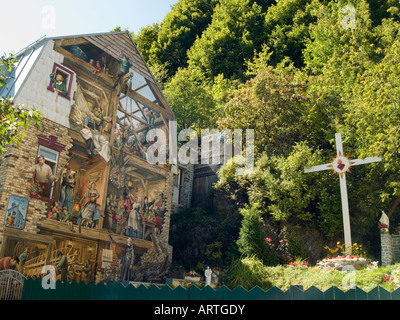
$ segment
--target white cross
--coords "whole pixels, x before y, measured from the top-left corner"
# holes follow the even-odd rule
[[[322,165],[314,166],[310,168],[305,168],[305,173],[321,171],[326,170],[332,170],[339,175],[340,179],[341,200],[342,206],[343,217],[344,233],[345,244],[346,248],[351,250],[352,243],[351,238],[349,211],[347,192],[346,177],[346,172],[350,172],[350,167],[357,165],[359,165],[377,162],[383,160],[379,157],[370,157],[363,159],[350,160],[348,156],[344,156],[342,142],[341,134],[336,132],[335,137],[336,141],[337,155],[331,163]]]

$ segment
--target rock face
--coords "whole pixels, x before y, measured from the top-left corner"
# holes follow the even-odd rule
[[[373,265],[375,263],[372,263],[370,259],[360,258],[353,257],[355,258],[342,257],[344,258],[336,258],[324,259],[320,261],[315,265],[323,269],[335,269],[341,271],[361,270]]]

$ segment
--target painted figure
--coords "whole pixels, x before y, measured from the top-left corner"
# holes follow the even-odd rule
[[[53,220],[58,220],[60,219],[59,212],[59,207],[57,202],[53,202],[50,208],[48,215],[48,219]]]
[[[75,232],[73,225],[72,218],[72,214],[68,212],[67,206],[62,208],[62,213],[61,222],[66,222],[70,230],[70,231]]]
[[[66,206],[68,210],[69,213],[71,213],[73,209],[73,189],[75,188],[76,184],[76,172],[74,171],[69,167],[67,167],[65,172],[62,175],[62,179],[60,195],[60,200],[59,207],[61,207]]]
[[[68,261],[67,256],[60,251],[59,251],[57,255],[59,258],[60,256],[58,264],[56,266],[57,269],[61,271],[61,280],[62,282],[67,281],[68,269]]]
[[[132,271],[134,262],[134,249],[132,243],[132,239],[128,238],[127,242],[127,246],[123,255],[121,259],[121,282],[126,282],[131,280]]]
[[[19,258],[16,256],[12,256],[14,257],[5,257],[1,259],[0,260],[0,271],[4,270],[8,270],[10,269],[14,270],[19,262]]]
[[[86,198],[86,202],[83,208],[81,209],[77,223],[79,225],[83,222],[90,222],[93,213],[96,208],[97,200],[100,196],[100,195],[96,189],[96,183],[94,182],[89,182],[89,189],[81,200],[81,204]]]
[[[88,259],[85,264],[83,272],[84,272],[86,279],[86,283],[88,283],[92,281],[92,274],[93,276],[92,266],[90,260]]]
[[[92,66],[94,66],[94,69],[92,73],[94,74],[98,73],[102,71],[102,68],[100,64],[100,61],[96,61],[96,64]]]
[[[155,200],[154,200],[150,202],[148,201],[148,197],[146,196],[145,195],[143,204],[140,210],[140,214],[142,215],[142,219],[144,218],[148,220],[150,220],[154,218],[154,215],[151,209],[151,208],[155,202]]]
[[[25,248],[23,252],[20,254],[18,260],[19,258],[19,268],[20,272],[24,272],[23,271],[28,254],[28,248]]]
[[[149,109],[146,114],[147,116],[147,122],[149,126],[153,126],[154,124],[155,117],[153,111]]]
[[[67,91],[66,85],[65,85],[63,76],[61,74],[52,73],[50,76],[52,82],[52,86],[55,92],[60,93],[65,96],[66,96],[68,92]]]
[[[114,90],[116,88],[121,78],[125,75],[129,73],[129,68],[134,64],[130,61],[128,56],[120,54],[119,56],[118,54],[118,59],[121,63],[121,68],[118,74],[117,74],[115,82],[113,86]]]
[[[80,132],[86,143],[86,147],[87,153],[91,156],[98,154],[108,163],[111,157],[111,153],[109,143],[106,138],[101,135],[101,128],[103,124],[104,120],[102,112],[99,107],[95,107],[94,112],[90,112],[83,120],[83,127]]]
[[[101,204],[96,204],[96,208],[93,212],[91,219],[92,219],[92,228],[96,228],[97,227],[101,216],[104,216],[101,213]]]
[[[13,210],[10,210],[10,211],[7,216],[6,221],[6,225],[10,227],[16,226],[15,225],[15,220],[14,216],[15,214]]]
[[[141,205],[133,195],[129,194],[130,197],[132,201],[131,205],[128,209],[130,210],[128,214],[129,214],[127,223],[127,227],[125,231],[125,235],[136,238],[140,238],[141,236],[141,222],[139,214],[139,212]]]
[[[45,197],[49,198],[50,196],[51,187],[52,183],[57,181],[58,179],[53,174],[53,172],[50,166],[45,163],[45,159],[41,154],[38,158],[38,163],[34,165],[34,166],[27,170],[22,170],[22,172],[29,172],[33,171],[34,173],[33,179],[39,181],[40,184],[44,187],[43,190],[42,196]]]

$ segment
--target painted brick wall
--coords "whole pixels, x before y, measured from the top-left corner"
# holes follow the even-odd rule
[[[39,145],[38,142],[38,135],[50,136],[51,135],[58,137],[57,142],[65,145],[64,150],[59,154],[58,172],[69,160],[68,150],[72,147],[72,140],[68,135],[68,129],[54,122],[47,119],[42,119],[42,129],[32,126],[28,130],[26,135],[19,146],[14,145],[7,148],[6,152],[0,156],[0,183],[2,187],[0,190],[0,224],[0,232],[4,231],[5,208],[6,208],[9,195],[12,194],[28,198],[29,204],[24,232],[33,233],[37,233],[40,221],[47,216],[48,208],[49,203],[38,199],[29,197],[26,191],[26,187],[32,177],[32,173],[22,173],[23,170],[32,167],[35,163]]]

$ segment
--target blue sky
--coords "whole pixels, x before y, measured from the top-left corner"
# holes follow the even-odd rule
[[[20,0],[16,1],[6,0],[0,0],[2,30],[0,34],[0,56],[6,53],[16,53],[43,36],[59,36],[91,33],[108,32],[118,26],[129,29],[137,35],[141,28],[154,23],[160,23],[178,0],[99,0],[95,1],[91,0]]]

